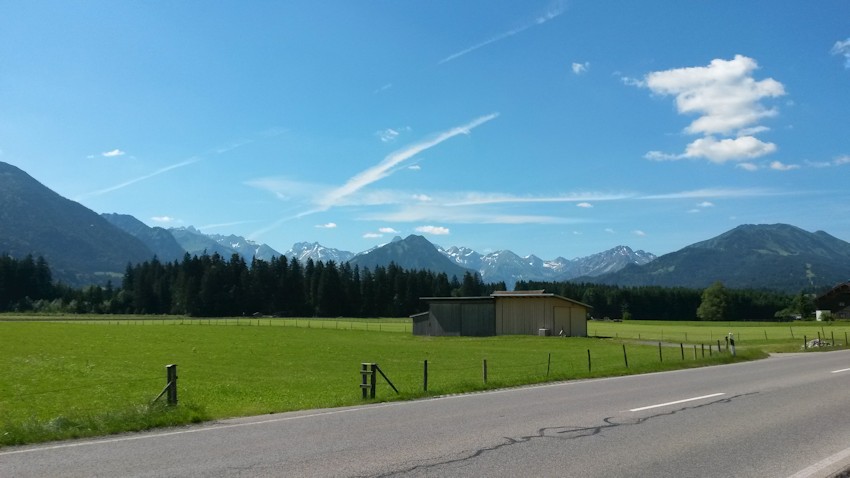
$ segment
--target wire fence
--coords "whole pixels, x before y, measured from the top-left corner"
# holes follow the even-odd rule
[[[152,317],[148,316],[139,318],[130,317],[112,318],[108,316],[102,318],[87,316],[76,318],[65,316],[57,318],[50,317],[28,316],[4,317],[0,316],[0,321],[22,321],[67,323],[93,325],[116,325],[139,326],[164,325],[199,326],[293,327],[298,328],[348,330],[387,332],[412,333],[412,321],[408,319],[380,318],[290,318],[248,317],[199,318],[189,317]]]
[[[738,323],[729,323],[725,326],[674,326],[666,329],[663,327],[639,324],[607,323],[588,323],[589,336],[645,341],[655,341],[692,344],[725,342],[727,338],[733,338],[738,345],[755,344],[766,344],[793,341],[799,341],[801,347],[806,342],[816,339],[834,346],[845,346],[850,343],[850,326],[845,323],[833,323],[822,325],[816,323],[766,327],[750,326]]]

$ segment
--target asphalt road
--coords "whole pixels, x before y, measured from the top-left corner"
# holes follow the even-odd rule
[[[251,417],[182,428],[0,450],[0,477],[96,476],[179,477],[237,476],[526,476],[779,477],[830,476],[850,463],[850,351],[775,356],[764,361],[645,375],[572,382],[422,400]],[[351,393],[360,393],[354,383]]]

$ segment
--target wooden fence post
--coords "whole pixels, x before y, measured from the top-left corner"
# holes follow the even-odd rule
[[[361,363],[361,367],[360,371],[361,375],[361,382],[360,386],[362,391],[362,399],[371,398],[375,398],[376,384],[376,364],[372,363]]]
[[[176,405],[178,401],[177,392],[177,364],[170,364],[166,366],[167,376],[167,382],[169,387],[167,394],[167,405]]]
[[[424,362],[423,373],[423,391],[427,392],[428,386],[428,363],[427,358]]]

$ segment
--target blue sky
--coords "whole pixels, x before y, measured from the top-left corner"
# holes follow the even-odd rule
[[[586,256],[621,244],[663,255],[743,224],[786,223],[850,240],[850,8],[847,1],[791,2],[759,1],[507,1],[431,1],[227,2],[8,1],[0,3],[0,160],[18,166],[55,191],[98,212],[121,212],[162,227],[196,226],[204,232],[242,235],[284,251],[303,240],[358,253],[398,235],[422,234],[436,244],[465,246],[484,252],[508,249],[545,258]]]

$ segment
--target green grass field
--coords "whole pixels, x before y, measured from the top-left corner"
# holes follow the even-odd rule
[[[755,347],[770,352],[787,352],[800,351],[803,347],[804,339],[809,341],[821,338],[837,346],[846,346],[850,328],[850,324],[843,322],[824,323],[820,322],[679,322],[644,321],[611,322],[591,321],[588,325],[588,332],[591,336],[691,344],[717,344],[718,339],[725,348],[725,336],[733,332],[737,347]]]
[[[0,321],[3,359],[0,363],[0,446],[74,437],[88,436],[229,417],[362,403],[359,370],[362,362],[376,362],[401,392],[398,396],[379,378],[377,400],[395,400],[559,380],[637,373],[731,362],[729,354],[708,353],[691,345],[675,346],[660,347],[633,343],[629,339],[656,340],[643,335],[664,329],[665,342],[677,341],[672,323],[589,323],[589,332],[628,340],[521,336],[478,338],[446,337],[413,337],[408,319],[338,320],[291,319],[207,319],[114,317],[104,321],[102,317],[54,318],[44,317],[36,321]],[[179,406],[149,405],[165,385],[165,364],[178,364]],[[738,360],[765,356],[759,348],[740,348]],[[428,392],[423,391],[423,361],[428,360]],[[700,326],[683,325],[690,337]],[[718,324],[708,333],[717,334],[726,329]],[[487,384],[483,379],[483,362],[487,359]],[[625,365],[623,347],[628,355],[629,369]],[[587,370],[589,350],[592,370]]]

